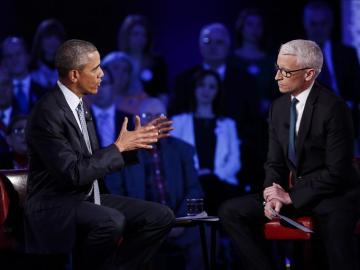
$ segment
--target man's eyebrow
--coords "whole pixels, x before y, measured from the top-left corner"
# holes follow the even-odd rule
[[[100,64],[97,65],[97,66],[92,69],[92,71],[94,71],[100,67]]]

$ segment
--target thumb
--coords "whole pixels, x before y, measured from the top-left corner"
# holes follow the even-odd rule
[[[135,117],[135,130],[137,130],[141,127],[141,123],[140,118],[137,114]]]
[[[122,125],[121,132],[126,131],[127,131],[128,119],[129,118],[125,117]]]

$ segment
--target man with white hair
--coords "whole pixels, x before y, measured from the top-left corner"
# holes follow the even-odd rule
[[[274,101],[270,109],[269,120],[269,145],[267,161],[265,165],[266,174],[263,194],[252,195],[227,201],[220,210],[221,219],[225,229],[230,235],[240,254],[244,269],[272,269],[268,255],[261,245],[263,239],[261,230],[264,222],[275,217],[275,213],[284,212],[288,215],[311,215],[316,221],[315,233],[321,238],[328,264],[324,269],[357,269],[357,258],[353,240],[353,231],[357,220],[356,205],[359,180],[352,166],[353,130],[351,115],[346,103],[332,92],[314,82],[321,70],[323,62],[323,56],[320,48],[315,42],[307,40],[293,40],[282,45],[277,58],[275,79],[283,96]],[[289,172],[292,176],[289,182]]]

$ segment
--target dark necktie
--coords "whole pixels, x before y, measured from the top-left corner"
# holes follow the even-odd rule
[[[26,95],[24,91],[24,86],[22,82],[20,81],[19,81],[15,84],[16,94],[16,101],[19,107],[19,113],[23,114],[27,114],[28,112],[29,107]]]
[[[295,146],[296,142],[296,126],[297,116],[296,105],[298,102],[299,101],[295,98],[294,97],[291,101],[290,112],[290,119],[289,136],[288,155],[289,160],[295,165],[295,168],[297,165],[296,150]]]
[[[92,152],[91,145],[86,123],[84,110],[82,101],[80,101],[80,102],[76,109],[79,118],[83,136],[88,150],[91,154]],[[100,196],[99,187],[97,179],[95,179],[93,183],[94,197],[94,203],[100,205]]]

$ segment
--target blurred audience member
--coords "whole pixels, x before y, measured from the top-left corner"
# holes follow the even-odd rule
[[[14,106],[17,111],[22,114],[28,114],[30,110],[39,98],[46,90],[43,88],[32,79],[29,72],[29,55],[25,43],[23,39],[18,37],[7,37],[3,42],[1,46],[2,55],[1,56],[3,66],[9,73],[12,79],[14,100]]]
[[[193,107],[191,113],[186,113],[173,116],[173,128],[172,135],[185,141],[192,145],[196,148],[195,165],[199,172],[200,181],[202,185],[205,195],[205,205],[209,214],[216,215],[218,206],[226,199],[236,194],[238,182],[236,175],[241,167],[239,147],[240,143],[237,133],[235,121],[230,118],[223,117],[218,113],[219,105],[219,97],[221,81],[219,76],[215,71],[209,70],[204,70],[196,74],[194,82],[192,103]]]
[[[107,178],[107,184],[109,188],[114,191],[114,185],[118,186],[115,192],[117,194],[158,202],[169,206],[174,212],[176,216],[186,216],[186,198],[202,198],[202,192],[194,165],[194,148],[190,145],[178,139],[170,137],[160,141],[149,151],[138,151],[139,160],[139,164],[128,166],[117,174]],[[163,247],[162,251],[176,250],[180,251],[186,264],[186,270],[197,270],[202,269],[201,251],[197,228],[191,228],[175,227],[170,233],[168,240]],[[159,99],[153,98],[149,98],[141,103],[140,108],[140,116],[144,125],[158,116],[166,114],[165,106]],[[165,259],[159,257],[155,262],[154,269],[178,269],[179,266],[174,264],[174,260],[168,258],[173,258],[170,253]]]
[[[127,113],[132,114],[139,114],[139,106],[142,101],[148,97],[141,87],[134,87],[137,85],[132,83],[133,81],[133,74],[134,70],[133,63],[131,59],[126,53],[120,52],[111,52],[105,56],[102,63],[104,67],[108,69],[110,73],[114,80],[114,85],[115,103],[118,109]]]
[[[35,33],[32,46],[31,65],[32,71],[31,75],[35,82],[36,82],[45,88],[50,89],[55,85],[58,78],[54,63],[55,55],[57,49],[60,45],[66,38],[66,34],[65,30],[63,26],[58,20],[54,19],[46,19],[40,23]]]
[[[9,146],[9,152],[0,155],[0,169],[24,169],[28,168],[27,144],[25,138],[25,130],[27,122],[27,116],[23,115],[20,115],[13,117],[7,129],[6,140]]]
[[[219,111],[224,115],[233,118],[236,122],[238,133],[242,140],[242,179],[251,183],[252,189],[261,185],[263,177],[263,166],[265,149],[263,151],[263,133],[258,131],[263,129],[264,121],[260,114],[260,103],[257,93],[255,80],[231,61],[228,58],[231,44],[229,32],[223,24],[219,23],[213,23],[203,27],[200,32],[199,41],[200,52],[203,59],[201,63],[185,71],[176,78],[174,91],[173,91],[169,108],[170,115],[172,115],[191,111],[191,99],[193,89],[192,84],[195,74],[203,69],[215,71],[219,76],[222,82],[221,90],[219,93]]]
[[[145,91],[148,95],[163,98],[167,97],[167,67],[164,58],[152,52],[152,37],[149,25],[146,18],[143,15],[131,14],[126,17],[120,27],[118,33],[118,49],[126,53],[131,57],[133,64],[134,83],[136,84],[135,88],[139,88],[142,86]]]
[[[110,71],[105,67],[103,68],[104,76],[102,79],[101,85],[96,95],[91,96],[92,103],[91,107],[93,118],[95,122],[96,131],[98,136],[101,147],[105,147],[113,143],[116,139],[121,129],[121,126],[123,122],[125,117],[127,117],[131,120],[132,116],[131,115],[121,111],[116,108],[114,97],[114,80],[112,76]],[[133,128],[132,120],[130,121],[128,126],[131,131]]]
[[[253,76],[256,81],[258,95],[261,101],[261,113],[267,117],[270,101],[274,98],[276,86],[273,78],[275,57],[269,55],[266,49],[265,23],[263,14],[257,9],[244,9],[238,16],[235,27],[235,43],[236,47],[234,51],[235,61],[239,64],[241,69],[246,71],[251,76]]]
[[[316,42],[322,49],[324,57],[324,64],[321,72],[317,80],[334,91],[338,95],[342,97],[347,101],[355,102],[359,100],[360,78],[360,70],[359,63],[355,49],[353,48],[331,40],[331,34],[333,26],[333,11],[327,2],[323,1],[316,1],[314,2],[310,2],[304,7],[303,22],[305,31],[307,38]]]
[[[6,131],[11,119],[14,115],[16,113],[13,108],[12,103],[12,82],[8,74],[4,69],[0,68],[0,155],[8,151],[8,145],[6,141]]]

